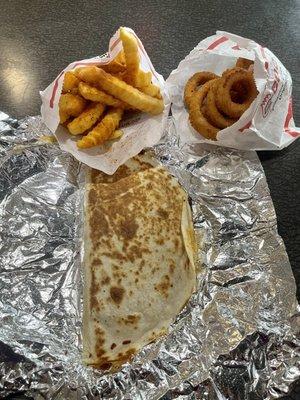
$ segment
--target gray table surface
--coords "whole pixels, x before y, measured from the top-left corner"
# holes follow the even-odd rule
[[[132,27],[142,40],[151,59],[157,70],[166,78],[179,62],[202,39],[213,34],[217,30],[224,30],[250,38],[271,49],[291,73],[293,80],[294,119],[300,126],[300,0],[294,0],[210,0],[190,1],[180,0],[125,1],[13,0],[0,0],[0,109],[16,118],[38,114],[40,106],[39,90],[44,89],[66,65],[73,61],[101,54],[107,51],[108,40],[113,32],[121,25]],[[259,155],[264,167],[277,214],[279,232],[284,240],[298,286],[298,295],[300,291],[300,139],[288,148],[278,152],[261,152]],[[300,398],[299,390],[294,398]]]

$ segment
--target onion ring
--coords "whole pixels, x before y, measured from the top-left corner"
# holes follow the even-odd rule
[[[198,87],[213,79],[218,78],[218,76],[211,72],[205,71],[201,72],[199,72],[195,73],[192,77],[190,77],[186,84],[184,92],[184,100],[187,107],[188,109],[190,106],[190,101],[193,96],[198,89]]]
[[[209,122],[211,123],[207,114],[207,105],[204,101],[202,104],[201,111],[204,116],[208,121]]]
[[[216,105],[215,98],[216,88],[220,81],[220,79],[216,79],[215,81],[208,92],[206,99],[207,103],[205,111],[207,117],[212,124],[219,128],[225,128],[229,126],[230,126],[237,121],[237,119],[233,119],[225,115],[221,114]]]
[[[254,62],[251,60],[244,58],[238,58],[237,62],[236,60],[236,64],[235,66],[239,68],[242,68],[248,70],[248,69]]]
[[[247,94],[247,89],[244,87],[238,81],[234,86],[234,90],[233,88],[230,92],[231,98],[234,103],[242,103],[245,98]]]
[[[208,139],[215,140],[219,129],[212,125],[203,114],[202,109],[203,102],[206,96],[212,85],[215,80],[210,80],[201,86],[202,87],[192,96],[190,100],[190,104],[189,119],[192,126],[195,130],[203,136]]]
[[[219,109],[230,117],[235,118],[239,118],[248,108],[254,99],[257,95],[257,91],[255,83],[252,72],[245,70],[241,68],[234,68],[224,72],[216,89],[216,104]],[[234,90],[234,86],[238,83],[242,85],[242,86],[247,88],[246,97],[241,103],[237,103],[232,100],[231,95],[231,90]]]

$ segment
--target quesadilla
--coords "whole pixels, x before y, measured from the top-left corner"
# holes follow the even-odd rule
[[[195,249],[194,231],[187,196],[176,180],[164,168],[136,159],[123,168],[123,172],[113,178],[97,173],[92,173],[90,182],[87,186],[85,204],[84,271],[83,358],[85,363],[102,369],[117,368],[130,359],[143,347],[167,332],[170,325],[189,299],[195,287],[196,276],[194,263]]]
[[[158,165],[158,162],[152,157],[147,154],[140,154],[128,160],[125,164],[121,165],[113,175],[108,175],[101,171],[93,169],[90,169],[89,179],[88,177],[89,182],[94,184],[103,183],[112,183],[135,173],[140,172]]]

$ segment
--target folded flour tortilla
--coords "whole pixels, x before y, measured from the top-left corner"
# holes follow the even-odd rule
[[[93,171],[87,188],[85,201],[84,274],[83,359],[86,364],[105,369],[110,367],[117,368],[128,360],[144,346],[167,332],[171,323],[189,299],[195,287],[196,276],[194,263],[195,243],[191,214],[186,194],[175,179],[162,167],[154,167],[149,163],[135,158],[112,177]]]

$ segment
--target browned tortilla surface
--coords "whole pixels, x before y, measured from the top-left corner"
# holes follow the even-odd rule
[[[85,280],[83,330],[83,357],[87,364],[103,368],[118,366],[128,360],[144,346],[167,332],[172,321],[184,306],[194,289],[195,283],[195,270],[193,260],[193,229],[186,195],[174,178],[163,167],[154,167],[148,163],[139,161],[123,168],[112,179],[98,173],[93,173],[87,189],[85,208],[85,246],[84,269]]]

